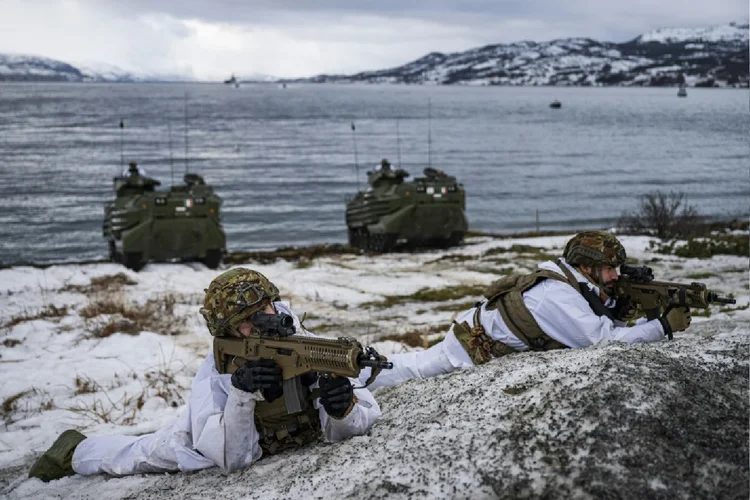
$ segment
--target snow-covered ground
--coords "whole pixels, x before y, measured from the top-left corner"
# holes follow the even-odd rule
[[[653,267],[657,280],[704,281],[711,289],[736,296],[736,306],[712,306],[709,317],[696,310],[691,328],[670,342],[637,346],[613,344],[577,350],[515,354],[471,370],[375,391],[384,413],[368,435],[333,445],[319,444],[262,460],[246,470],[224,476],[217,468],[190,474],[149,475],[121,478],[76,476],[47,484],[25,478],[32,461],[65,429],[76,428],[87,435],[140,434],[154,431],[181,413],[192,376],[212,345],[199,311],[204,289],[218,273],[198,264],[150,264],[137,274],[114,264],[64,265],[42,269],[27,267],[0,270],[0,418],[0,496],[11,498],[195,498],[229,496],[236,498],[668,498],[748,498],[748,371],[750,320],[747,257],[721,256],[699,260],[651,253],[648,237],[623,237],[630,258]],[[472,237],[461,247],[447,250],[372,256],[344,254],[299,261],[244,265],[261,271],[275,283],[311,331],[330,336],[355,336],[386,354],[414,348],[381,337],[410,333],[429,341],[444,333],[452,318],[480,298],[481,287],[511,271],[533,269],[546,256],[559,255],[570,235],[519,239]],[[456,290],[469,294],[438,302],[396,298],[426,288]]]

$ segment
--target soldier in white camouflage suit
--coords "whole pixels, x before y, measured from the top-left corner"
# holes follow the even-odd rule
[[[388,356],[394,367],[380,374],[371,388],[396,385],[413,378],[425,378],[485,363],[496,357],[520,351],[584,347],[607,341],[618,341],[630,343],[661,341],[667,333],[686,330],[692,320],[688,307],[673,308],[659,318],[649,321],[642,317],[631,327],[622,321],[629,312],[628,304],[614,300],[610,295],[618,275],[617,267],[626,262],[626,251],[616,237],[604,231],[585,231],[576,235],[568,242],[561,258],[539,264],[537,271],[527,275],[513,275],[494,282],[487,294],[489,298],[468,311],[459,314],[444,340],[427,350]],[[360,378],[365,378],[370,374],[365,369]]]
[[[281,369],[272,359],[249,360],[232,374],[219,374],[212,352],[207,357],[194,377],[187,407],[176,421],[154,433],[141,436],[113,436],[87,437],[75,430],[66,430],[32,467],[29,476],[48,481],[75,474],[87,475],[105,473],[118,476],[150,472],[191,471],[216,466],[228,471],[244,468],[266,455],[301,446],[320,439],[334,442],[365,433],[380,415],[379,407],[367,388],[353,388],[352,380],[345,377],[319,378],[313,373],[301,376],[309,402],[305,410],[290,414],[285,410],[279,415],[279,404],[273,405],[283,394]],[[287,302],[280,301],[278,288],[259,272],[237,267],[222,274],[213,280],[206,292],[202,313],[212,336],[245,337],[255,329],[249,318],[258,311],[292,316],[297,334],[312,335],[303,328]],[[319,397],[312,397],[314,388]]]

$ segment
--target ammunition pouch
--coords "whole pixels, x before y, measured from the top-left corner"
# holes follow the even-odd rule
[[[453,330],[454,334],[475,365],[480,365],[486,363],[492,359],[516,351],[513,348],[501,342],[496,341],[488,336],[482,325],[479,317],[481,305],[478,305],[475,310],[474,317],[474,328],[470,327],[466,321],[461,323],[453,322]]]
[[[303,410],[295,413],[287,413],[285,400],[282,396],[272,402],[262,401],[256,402],[254,417],[256,427],[259,434],[259,444],[265,455],[272,455],[289,449],[293,449],[318,440],[322,435],[321,425],[318,411],[312,404],[316,391],[310,391],[306,399],[307,405]]]

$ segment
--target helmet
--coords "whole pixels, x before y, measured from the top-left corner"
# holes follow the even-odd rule
[[[263,308],[270,302],[279,300],[279,289],[259,272],[244,268],[236,268],[225,272],[214,279],[205,291],[204,307],[199,310],[206,321],[207,326],[212,336],[238,336],[235,329],[239,323]]]
[[[615,267],[624,264],[627,258],[625,249],[618,239],[610,233],[603,231],[585,231],[575,235],[567,244],[563,253],[565,260],[572,265],[583,265],[592,266],[598,264],[609,265]]]

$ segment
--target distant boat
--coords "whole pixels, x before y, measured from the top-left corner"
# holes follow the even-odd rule
[[[677,95],[679,97],[687,97],[687,93],[686,89],[685,84],[680,84]]]
[[[550,103],[550,108],[557,109],[561,108],[561,102],[557,100],[555,100]]]
[[[226,84],[233,84],[237,87],[239,83],[235,76],[232,74],[231,78],[228,79],[223,82]]]

